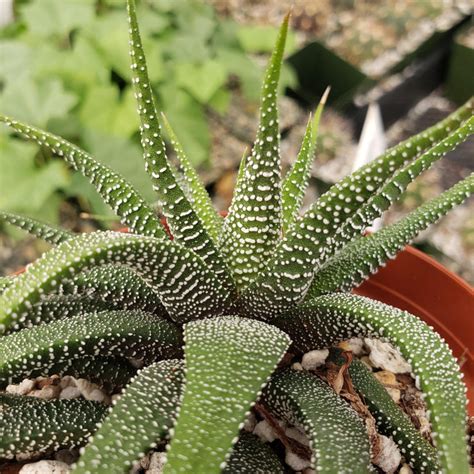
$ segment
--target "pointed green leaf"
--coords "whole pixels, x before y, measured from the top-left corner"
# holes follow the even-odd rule
[[[242,430],[234,447],[226,468],[223,470],[223,474],[233,474],[237,473],[242,474],[268,473],[277,474],[284,474],[285,470],[283,465],[277,455],[272,449],[269,444],[261,441],[257,436]]]
[[[182,170],[184,175],[185,181],[191,193],[193,200],[193,206],[197,214],[208,233],[216,244],[222,227],[222,218],[216,211],[209,195],[198,175],[196,171],[191,164],[169,122],[164,114],[162,114],[163,123],[180,164]]]
[[[55,228],[49,225],[31,218],[2,211],[0,211],[0,221],[4,221],[21,229],[29,233],[54,245],[59,243],[73,236],[73,234],[62,229]]]
[[[310,445],[313,455],[311,461],[312,467],[317,468],[318,472],[335,473],[348,472],[349,467],[352,472],[363,473],[371,472],[370,463],[370,446],[366,429],[364,424],[355,411],[332,390],[329,386],[316,376],[306,372],[288,369],[273,376],[263,394],[263,399],[273,413],[292,425],[302,426],[310,441]]]
[[[266,271],[262,272],[258,280],[242,298],[242,306],[256,317],[268,320],[301,301],[308,290],[315,273],[332,255],[336,250],[349,240],[353,239],[398,198],[412,180],[473,133],[474,127],[474,117],[470,117],[454,131],[401,170],[383,184],[378,191],[374,191],[375,182],[383,175],[380,162],[375,170],[369,169],[370,174],[357,175],[357,172],[335,185],[314,204],[295,224],[281,242],[268,263]],[[354,183],[356,176],[366,182],[357,187]],[[385,166],[393,169],[390,158]]]
[[[86,474],[96,472],[99,465],[101,472],[120,473],[128,473],[133,462],[144,456],[149,449],[155,446],[158,441],[165,439],[174,422],[180,399],[184,380],[184,370],[182,361],[174,360],[166,360],[151,365],[139,372],[126,388],[124,392],[112,408],[110,413],[88,444],[73,470],[73,474]]]
[[[436,451],[415,427],[409,418],[393,400],[385,388],[374,376],[364,363],[354,358],[350,364],[348,370],[354,388],[361,394],[369,409],[376,421],[378,430],[383,434],[392,438],[397,444],[410,466],[418,472],[440,472]],[[341,366],[347,362],[346,358],[341,356],[339,351],[330,354],[330,360]]]
[[[185,351],[186,383],[184,393],[164,473],[179,473],[200,472],[208,474],[219,473],[225,466],[233,445],[237,440],[239,428],[252,404],[257,398],[262,387],[287,349],[290,341],[287,335],[273,327],[257,321],[228,316],[187,323],[185,327]]]
[[[285,177],[282,186],[283,231],[286,232],[293,223],[298,215],[307,186],[314,154],[320,118],[329,92],[329,88],[327,88],[317,108],[313,119],[309,119],[306,130],[300,150],[295,162],[291,169]]]
[[[355,238],[355,236],[364,231],[367,226],[377,218],[395,202],[407,188],[410,183],[434,163],[445,156],[448,152],[454,149],[468,138],[474,133],[474,116],[473,116],[460,125],[461,126],[431,148],[424,152],[415,160],[396,173],[391,179],[362,206],[357,211],[345,224],[340,226],[332,243],[330,253],[332,253],[346,242]]]
[[[26,272],[17,277],[16,284],[7,288],[0,297],[0,332],[4,331],[27,314],[29,308],[61,283],[70,280],[78,273],[98,265],[113,263],[121,264],[133,270],[143,278],[160,297],[163,304],[171,318],[180,322],[222,312],[228,303],[229,294],[221,285],[219,279],[211,272],[197,255],[177,243],[154,238],[113,232],[96,232],[82,235],[59,244],[28,267]]]
[[[10,397],[0,394],[0,459],[13,459],[15,455],[24,454],[34,455],[51,450],[58,450],[62,448],[71,448],[83,445],[95,430],[97,425],[106,415],[107,407],[100,403],[81,399],[63,400],[44,400],[34,397]]]
[[[282,24],[275,48],[266,72],[262,92],[260,119],[256,140],[251,154],[246,161],[242,182],[236,191],[227,217],[225,221],[220,246],[221,251],[232,268],[238,286],[245,287],[256,278],[268,258],[280,236],[281,229],[280,162],[279,133],[277,102],[278,83],[288,27],[289,15],[287,15]]]
[[[314,280],[305,298],[308,301],[322,294],[338,291],[348,291],[362,282],[398,253],[418,234],[465,200],[474,192],[474,174],[472,174],[436,198],[426,203],[396,223],[386,227],[371,235],[361,237],[347,245],[316,273]]]
[[[162,135],[152,90],[147,71],[147,67],[139,31],[134,0],[128,0],[128,6],[132,79],[141,123],[140,129],[141,139],[147,171],[152,178],[153,188],[158,193],[158,199],[171,231],[175,239],[194,251],[220,276],[224,284],[230,289],[235,287],[225,264],[199,217],[177,181],[166,155],[166,148]]]
[[[121,311],[106,311],[75,316],[26,329],[0,338],[0,386],[4,387],[14,380],[32,376],[36,376],[38,372],[45,373],[55,373],[54,368],[72,359],[90,356],[100,356],[143,359],[145,363],[162,358],[175,356],[180,350],[181,333],[172,322],[143,312]]]
[[[160,222],[154,212],[133,187],[118,174],[96,161],[87,153],[76,146],[61,138],[47,132],[0,115],[0,120],[24,137],[50,149],[55,154],[61,157],[75,169],[87,177],[108,204],[120,218],[122,223],[127,226],[134,232],[145,235],[164,238],[165,234]]]
[[[78,274],[71,282],[61,286],[58,292],[67,294],[84,295],[94,299],[118,308],[129,309],[136,309],[155,314],[162,315],[167,315],[158,295],[151,286],[146,283],[139,275],[129,268],[124,266],[110,265],[106,265],[93,268],[89,271]]]
[[[466,451],[465,425],[466,421],[466,391],[458,364],[449,347],[438,334],[418,318],[406,312],[367,298],[346,294],[331,294],[322,296],[278,318],[275,323],[291,336],[296,350],[304,352],[311,350],[330,347],[341,341],[356,337],[373,337],[391,342],[401,353],[410,365],[418,383],[425,395],[425,399],[430,415],[433,436],[443,472],[455,474],[469,472]]]
[[[27,313],[23,315],[21,319],[16,319],[14,325],[8,328],[8,333],[18,331],[22,329],[45,323],[59,319],[64,319],[72,316],[110,309],[122,309],[119,307],[113,307],[111,304],[84,296],[72,295],[60,295],[52,294],[44,298],[40,301],[29,308]]]

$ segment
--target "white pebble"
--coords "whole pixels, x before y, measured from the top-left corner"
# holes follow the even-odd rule
[[[324,349],[322,350],[315,350],[308,352],[303,356],[301,364],[305,370],[313,370],[325,363],[325,361],[329,354],[329,350]]]
[[[63,388],[59,396],[60,399],[73,399],[77,398],[81,396],[81,392],[80,391],[77,387],[72,386],[68,386],[64,388]]]
[[[395,373],[410,373],[412,369],[410,365],[403,358],[397,349],[394,348],[391,344],[375,339],[365,338],[365,343],[370,350],[369,357],[370,360],[374,366]]]
[[[37,462],[24,465],[19,472],[19,474],[70,474],[70,467],[66,463],[58,461],[48,461],[45,460]]]
[[[277,437],[273,429],[269,423],[265,420],[263,420],[256,424],[253,434],[257,435],[262,441],[267,442],[273,442]]]
[[[244,427],[243,425],[244,430],[251,433],[254,430],[257,423],[257,421],[253,412],[250,412],[249,416],[248,416],[244,422]]]
[[[403,464],[399,471],[399,474],[413,474],[413,470],[412,469],[408,464]]]
[[[298,455],[291,451],[287,450],[286,452],[285,459],[286,464],[296,471],[302,471],[302,470],[311,466],[311,463],[309,459],[305,459],[298,456]]]
[[[63,389],[69,386],[76,386],[75,381],[75,379],[71,376],[66,375],[60,379],[60,383],[59,384],[62,389]]]
[[[24,379],[20,384],[16,385],[12,384],[7,386],[6,388],[6,392],[9,393],[16,395],[25,395],[27,394],[34,389],[35,385],[35,381],[30,379]]]
[[[382,469],[385,473],[389,474],[393,474],[397,470],[401,460],[401,454],[396,443],[392,439],[382,435],[379,435],[379,439],[380,451],[375,459],[373,459],[373,463]]]
[[[303,370],[303,366],[298,362],[294,362],[296,363],[293,363],[291,367],[293,370],[297,370],[299,371]]]
[[[351,351],[356,355],[360,355],[363,353],[364,349],[364,343],[363,339],[359,338],[352,338],[345,342],[346,343],[350,351]]]
[[[166,453],[162,452],[154,452],[151,456],[148,470],[146,470],[146,474],[162,474],[164,466],[166,462]]]
[[[60,387],[55,385],[47,385],[42,388],[43,389],[31,391],[29,395],[32,396],[46,400],[48,400],[57,399],[60,393]]]
[[[79,378],[80,379],[75,379],[75,383],[81,394],[86,400],[102,401],[105,399],[105,395],[100,389],[97,384],[92,383],[85,379]]]

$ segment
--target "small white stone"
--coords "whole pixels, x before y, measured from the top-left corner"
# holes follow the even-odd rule
[[[296,362],[292,364],[291,368],[294,370],[302,371],[303,370],[303,366],[298,362]]]
[[[97,384],[92,383],[85,379],[79,378],[80,379],[75,379],[75,383],[81,394],[86,400],[103,401],[106,396],[100,389]]]
[[[63,389],[69,386],[76,386],[75,381],[75,379],[71,376],[65,375],[67,376],[62,377],[59,384],[62,389]]]
[[[245,431],[252,433],[255,428],[257,421],[253,412],[250,412],[249,416],[248,416],[244,422],[244,426],[243,427]]]
[[[329,354],[329,350],[324,349],[322,350],[315,350],[308,352],[303,356],[301,364],[305,370],[313,370],[325,363],[325,361]]]
[[[33,391],[28,395],[32,396],[46,400],[58,399],[61,390],[59,386],[55,385],[46,385],[42,389]]]
[[[151,455],[150,459],[150,462],[148,470],[146,470],[146,474],[162,474],[166,460],[166,453],[162,452],[155,452]]]
[[[48,461],[45,460],[37,462],[24,465],[19,472],[21,474],[70,474],[70,467],[65,463],[60,461]]]
[[[399,474],[413,474],[413,470],[412,469],[408,464],[403,464],[399,471]]]
[[[262,441],[267,442],[273,442],[277,437],[273,429],[269,423],[265,420],[263,420],[256,424],[253,434],[254,434],[259,437]]]
[[[64,388],[63,388],[59,396],[60,399],[73,399],[77,398],[81,396],[81,392],[80,391],[77,387],[72,386],[68,386]]]
[[[30,379],[24,379],[20,384],[16,385],[12,384],[7,386],[6,388],[6,392],[9,393],[16,395],[25,395],[32,391],[34,389],[35,385],[35,381]]]
[[[400,463],[401,459],[401,454],[396,443],[392,439],[382,435],[379,435],[379,439],[380,451],[375,459],[373,459],[373,463],[382,469],[385,473],[389,474],[393,474],[397,469]]]
[[[301,471],[306,468],[310,467],[311,463],[309,459],[305,459],[300,457],[296,454],[291,451],[287,450],[285,456],[285,460],[286,464],[296,471]]]
[[[364,343],[363,339],[359,338],[352,338],[347,341],[346,342],[350,351],[354,352],[352,353],[359,356],[360,355],[364,352]]]
[[[100,389],[95,389],[90,392],[89,397],[88,399],[94,401],[98,402],[102,402],[105,400],[106,396]]]
[[[370,349],[369,358],[374,366],[395,373],[410,373],[412,370],[410,365],[403,358],[399,352],[391,344],[375,339],[365,338],[365,344]]]

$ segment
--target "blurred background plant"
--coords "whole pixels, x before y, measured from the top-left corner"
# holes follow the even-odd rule
[[[128,36],[124,0],[31,0],[15,2],[15,21],[0,30],[0,54],[2,66],[0,73],[0,108],[2,112],[58,134],[81,146],[103,162],[125,175],[151,201],[154,197],[142,166],[138,136],[138,121],[131,89],[128,59]],[[151,77],[160,105],[175,128],[181,130],[180,139],[194,165],[208,168],[211,144],[210,116],[226,114],[233,95],[238,97],[239,106],[256,109],[262,71],[257,56],[270,51],[277,29],[269,26],[264,36],[237,24],[230,19],[218,20],[212,7],[197,0],[155,0],[140,2],[140,12]],[[77,174],[70,174],[64,164],[37,147],[18,140],[2,128],[0,132],[0,207],[54,222],[58,220],[60,204],[67,198],[78,198],[81,209],[106,216],[108,212],[89,184]],[[285,68],[283,87],[292,83],[291,69]]]

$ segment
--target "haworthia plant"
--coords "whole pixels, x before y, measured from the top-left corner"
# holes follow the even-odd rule
[[[53,400],[47,401],[32,397],[7,397],[0,395],[0,438],[2,442],[0,449],[0,459],[12,459],[19,454],[28,455],[33,455],[53,449],[67,448],[84,445],[88,438],[96,430],[96,425],[102,421],[106,414],[106,406],[97,402],[76,399],[72,400]]]
[[[133,81],[141,120],[141,134],[146,166],[174,239],[169,239],[154,211],[125,179],[96,162],[92,157],[63,139],[9,118],[2,118],[14,131],[51,149],[89,178],[130,231],[127,235],[109,231],[77,236],[21,216],[2,213],[0,218],[50,242],[54,246],[18,276],[0,279],[0,382],[2,386],[35,375],[70,374],[96,381],[105,387],[125,390],[110,410],[80,400],[44,402],[0,394],[0,458],[12,458],[35,450],[53,450],[86,444],[74,472],[128,472],[149,449],[166,450],[165,472],[291,472],[273,443],[267,445],[242,429],[255,401],[274,418],[304,429],[309,440],[314,469],[330,472],[371,472],[368,435],[356,413],[315,374],[275,367],[286,362],[291,354],[329,347],[352,336],[366,336],[391,341],[409,362],[429,408],[435,448],[421,442],[415,426],[390,403],[383,388],[358,369],[357,361],[348,370],[355,386],[378,421],[378,430],[392,435],[411,464],[421,472],[468,473],[465,433],[466,401],[458,364],[443,339],[416,317],[386,305],[345,293],[394,255],[418,233],[473,193],[472,175],[400,221],[370,237],[360,237],[366,225],[399,197],[411,181],[472,133],[473,100],[467,103],[440,123],[398,145],[332,187],[300,217],[301,199],[307,186],[321,104],[308,126],[299,155],[289,173],[282,180],[280,169],[277,87],[289,17],[285,18],[265,77],[257,138],[251,154],[244,153],[229,216],[224,221],[212,207],[210,197],[192,167],[173,129],[163,120],[180,163],[177,169],[167,158],[153,92],[150,88],[134,2],[128,0]],[[144,368],[136,375],[137,361]]]

